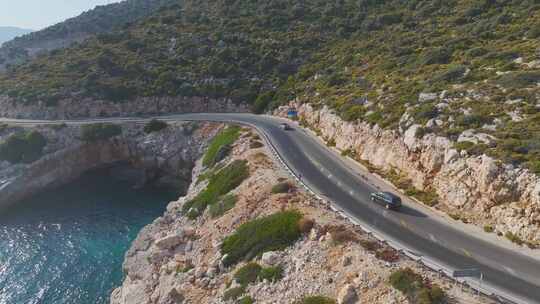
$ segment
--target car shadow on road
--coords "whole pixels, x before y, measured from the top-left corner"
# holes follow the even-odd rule
[[[415,217],[421,217],[426,218],[427,216],[427,215],[415,209],[405,206],[401,206],[400,210],[398,211],[399,213]]]

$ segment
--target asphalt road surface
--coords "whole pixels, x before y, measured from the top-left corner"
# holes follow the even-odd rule
[[[405,203],[400,211],[390,211],[381,206],[371,202],[369,194],[377,189],[351,170],[343,160],[296,125],[289,131],[282,130],[279,125],[283,120],[276,118],[246,114],[181,114],[158,117],[165,121],[199,120],[224,121],[246,123],[255,126],[266,135],[283,160],[292,171],[302,176],[302,181],[317,193],[329,199],[336,206],[385,238],[399,243],[416,256],[428,257],[436,263],[452,269],[478,268],[484,274],[484,285],[497,289],[499,293],[521,303],[540,303],[540,261],[527,256],[516,251],[501,247],[455,228],[444,222]],[[115,122],[130,121],[139,123],[148,119],[139,118],[109,118],[104,119],[64,121],[69,124],[82,124],[100,121]],[[0,121],[29,125],[64,122],[0,119]]]

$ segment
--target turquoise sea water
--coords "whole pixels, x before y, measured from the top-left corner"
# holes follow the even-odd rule
[[[123,258],[132,241],[143,226],[151,222],[163,213],[168,202],[175,197],[171,192],[152,190],[135,191],[129,183],[116,181],[102,173],[91,173],[70,184],[20,203],[18,207],[0,215],[0,304],[55,304],[72,303],[83,304],[108,303],[111,290],[120,285],[123,278],[122,267]]]

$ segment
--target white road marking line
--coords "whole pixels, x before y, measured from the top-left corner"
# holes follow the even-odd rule
[[[506,271],[509,273],[510,273],[515,276],[517,276],[517,272],[514,270],[506,266],[502,266],[505,270]]]

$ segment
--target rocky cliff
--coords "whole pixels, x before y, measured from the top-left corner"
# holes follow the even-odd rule
[[[270,153],[260,142],[259,136],[244,128],[239,139],[235,142],[229,155],[213,167],[205,167],[202,160],[197,161],[188,193],[177,201],[170,203],[165,214],[143,229],[126,255],[123,267],[126,275],[123,285],[112,292],[111,304],[164,303],[292,303],[309,296],[323,296],[341,303],[408,303],[407,298],[388,284],[388,277],[391,272],[408,267],[423,277],[432,286],[441,286],[453,303],[490,303],[486,300],[462,292],[448,280],[428,271],[369,236],[330,209],[328,205],[315,199],[291,182],[287,173],[270,157]],[[295,242],[282,250],[271,251],[246,259],[235,265],[227,265],[228,256],[220,251],[225,239],[256,219],[260,219],[284,210],[295,210],[303,215],[303,235]],[[239,161],[247,161],[248,176],[228,194],[235,197],[235,203],[217,214],[212,206],[199,217],[192,219],[185,215],[186,206],[211,189],[216,189],[216,185],[209,186],[208,177]],[[253,272],[246,279],[243,274],[249,267],[262,272],[280,273],[269,279],[253,277]],[[288,182],[289,187],[275,187]],[[265,246],[262,242],[256,246]],[[261,224],[260,231],[265,229]]]
[[[401,134],[397,131],[383,130],[376,125],[360,122],[346,122],[327,107],[316,108],[309,104],[292,104],[298,108],[300,120],[330,144],[374,169],[382,175],[391,172],[410,180],[416,189],[432,193],[438,196],[435,207],[448,213],[454,218],[484,226],[486,230],[493,230],[501,235],[516,236],[515,240],[528,242],[532,247],[540,243],[540,178],[527,170],[502,163],[487,156],[471,156],[464,151],[459,153],[454,147],[454,143],[447,138],[429,134],[423,135],[419,125],[412,125]],[[281,108],[282,116],[286,109]]]
[[[44,156],[38,160],[29,164],[19,164],[13,165],[7,162],[1,162],[0,167],[0,209],[46,189],[66,183],[78,177],[86,171],[119,163],[127,164],[123,170],[117,170],[117,175],[132,175],[141,185],[147,182],[153,182],[175,187],[181,194],[189,184],[193,165],[203,152],[209,138],[215,134],[219,126],[214,124],[176,123],[169,125],[166,129],[150,134],[143,133],[143,126],[136,124],[123,124],[122,129],[122,135],[103,142],[86,143],[80,140],[80,128],[75,126],[40,126],[32,129],[38,131],[47,138],[47,145],[44,152]],[[18,128],[9,129],[0,135],[0,141],[9,135],[18,132]]]
[[[136,98],[128,102],[113,102],[88,98],[83,98],[63,99],[51,104],[44,102],[29,105],[19,103],[9,97],[4,95],[0,95],[0,117],[36,119],[63,119],[104,117],[165,114],[201,112],[249,112],[249,107],[244,104],[237,104],[227,99],[215,99],[200,97],[144,97]]]

